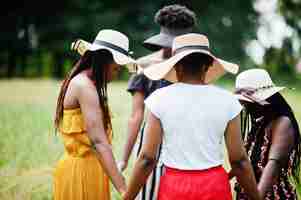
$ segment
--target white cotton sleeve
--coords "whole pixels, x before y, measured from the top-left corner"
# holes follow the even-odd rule
[[[160,107],[160,103],[159,96],[157,91],[153,92],[149,97],[148,96],[144,102],[147,109],[154,115],[159,119],[160,119],[162,110]]]
[[[234,97],[231,101],[230,105],[229,120],[229,121],[233,119],[238,115],[241,113],[242,109],[242,107],[238,100]]]

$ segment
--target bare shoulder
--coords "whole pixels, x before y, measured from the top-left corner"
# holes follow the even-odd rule
[[[274,119],[273,126],[275,127],[279,127],[288,128],[292,126],[292,123],[289,117],[285,116],[280,116],[282,117],[278,117],[275,121]]]
[[[70,94],[71,93],[78,99],[82,97],[86,96],[88,95],[86,94],[95,95],[96,91],[95,87],[92,81],[84,74],[80,73],[81,74],[76,75],[70,82],[68,90],[70,90]]]
[[[80,73],[81,74],[76,75],[71,81],[69,85],[71,87],[77,90],[88,89],[94,88],[94,86],[91,80],[85,75]]]
[[[97,91],[95,86],[93,82],[84,74],[79,74],[71,81],[73,81],[72,85],[73,83],[74,90],[76,90],[76,97],[78,101],[82,108],[85,106],[91,106],[95,108],[95,107],[99,107],[99,99]]]
[[[294,131],[292,123],[289,117],[285,116],[282,116],[278,118],[272,122],[272,126],[273,134],[287,134],[285,135],[289,134],[287,133],[294,134]]]

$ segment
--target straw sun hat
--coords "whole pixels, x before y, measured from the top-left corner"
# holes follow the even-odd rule
[[[283,87],[275,86],[269,74],[266,70],[262,69],[251,69],[240,73],[237,77],[236,80],[235,86],[236,90],[235,92],[237,97],[241,100],[247,101],[250,102],[256,102],[262,105],[267,104],[268,104],[265,100],[281,90],[285,89],[285,87]]]
[[[199,52],[200,53],[206,54],[210,56],[214,59],[213,66],[210,67],[206,75],[205,82],[207,83],[211,82],[215,80],[227,72],[235,74],[239,71],[239,66],[235,64],[225,61],[214,56],[210,51],[208,38],[205,35],[193,33],[189,33],[177,37],[173,40],[172,51],[173,56],[165,61],[148,67],[143,69],[143,73],[149,78],[153,80],[157,80],[164,79],[168,80],[172,82],[177,82],[176,72],[174,68],[175,64],[185,57],[193,53]]]
[[[80,39],[76,41],[71,44],[71,49],[77,51],[78,53],[82,55],[87,51],[96,51],[98,50],[105,49],[111,52],[113,56],[114,61],[118,64],[121,65],[126,65],[130,68],[133,67],[136,61],[132,58],[130,57],[129,48],[129,40],[127,36],[120,32],[114,30],[106,29],[105,30],[101,30],[97,35],[93,43],[90,43]]]
[[[132,72],[136,72],[140,73],[142,70],[142,68],[145,68],[151,65],[159,63],[163,61],[163,50],[159,50],[159,51],[154,52],[145,56],[138,58],[136,61],[137,66],[140,66],[132,69],[134,71],[129,71]],[[71,50],[74,51],[75,51],[81,55],[85,55],[83,54],[90,49],[92,44],[82,39],[78,39],[71,43]]]

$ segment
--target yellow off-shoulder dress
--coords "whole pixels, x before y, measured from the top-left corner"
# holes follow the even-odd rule
[[[54,200],[111,200],[110,193],[109,178],[105,173],[93,149],[90,141],[87,135],[84,122],[80,108],[75,109],[66,109],[64,110],[62,122],[59,130],[63,139],[65,150],[64,156],[59,161],[54,172]],[[111,143],[112,137],[111,130],[108,138]]]

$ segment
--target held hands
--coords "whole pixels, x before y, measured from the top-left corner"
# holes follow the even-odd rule
[[[124,184],[120,187],[118,188],[119,198],[120,196],[122,200],[133,200],[136,198],[131,198],[128,192],[128,188],[127,188],[125,179],[123,176]]]
[[[122,200],[130,200],[127,190],[127,189],[126,185],[125,187],[119,189],[118,191],[120,196]]]
[[[127,189],[125,177],[123,175],[122,178],[123,176],[123,181],[121,182],[123,182],[117,189],[116,187],[118,194],[119,192],[119,197],[120,195],[122,200],[124,195],[125,194]]]
[[[265,194],[261,189],[259,186],[259,184],[257,187],[259,195],[259,199],[262,200],[264,200]]]
[[[118,168],[120,172],[122,172],[127,168],[128,162],[121,160],[123,161],[119,161],[118,164]]]
[[[135,199],[130,199],[128,194],[126,193],[128,192],[125,192],[121,193],[121,199],[124,200],[133,200]]]

